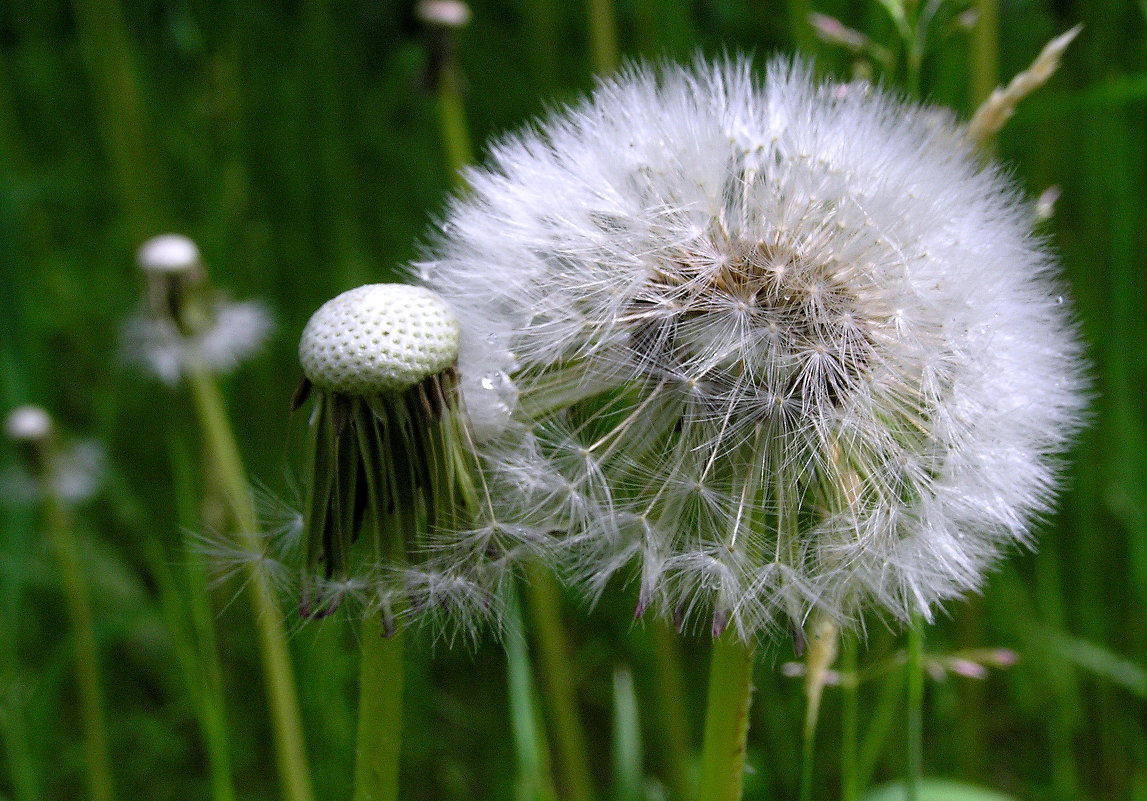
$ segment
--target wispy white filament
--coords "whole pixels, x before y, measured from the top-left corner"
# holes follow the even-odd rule
[[[420,274],[458,313],[464,331],[460,368],[465,394],[508,510],[540,531],[557,532],[578,579],[595,594],[616,576],[637,582],[639,612],[652,605],[672,618],[710,620],[715,632],[733,623],[744,635],[819,607],[843,621],[870,607],[902,619],[977,587],[999,554],[1027,537],[1034,517],[1047,509],[1056,483],[1054,460],[1078,426],[1082,404],[1080,346],[1054,278],[1055,262],[1031,232],[1031,212],[996,166],[982,164],[952,125],[869,86],[816,86],[805,67],[774,60],[762,83],[746,61],[657,70],[637,67],[601,85],[592,98],[494,146],[488,166],[466,174],[470,190],[453,203]]]

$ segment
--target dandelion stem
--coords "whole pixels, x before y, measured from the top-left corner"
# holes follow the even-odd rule
[[[584,735],[578,714],[574,679],[570,669],[571,659],[570,649],[561,620],[558,588],[552,577],[542,566],[535,562],[526,566],[526,589],[533,633],[538,652],[546,706],[551,719],[549,729],[553,734],[559,777],[560,797],[569,801],[588,801],[592,796],[588,754]]]
[[[382,636],[382,622],[378,616],[368,615],[364,621],[361,636],[361,654],[354,801],[393,801],[398,798],[398,781],[402,735],[404,633],[400,630],[389,636]]]
[[[703,745],[699,797],[705,801],[738,801],[741,797],[752,688],[754,646],[741,641],[735,629],[731,628],[713,642]]]
[[[916,614],[910,624],[908,630],[907,662],[906,667],[907,689],[907,726],[905,796],[907,801],[916,801],[919,797],[919,788],[922,776],[924,671],[923,666],[924,644],[924,634],[923,621]]]
[[[971,36],[969,59],[970,85],[969,83],[970,107],[975,109],[989,97],[999,82],[999,13],[998,0],[977,0],[975,6],[977,17]]]
[[[506,649],[510,715],[519,768],[519,778],[517,797],[519,801],[555,801],[556,797],[550,772],[543,728],[537,714],[521,609],[516,592],[511,589],[507,620]]]
[[[47,534],[58,563],[74,638],[76,675],[80,704],[80,712],[84,733],[84,750],[87,767],[88,790],[91,801],[111,801],[113,794],[104,713],[100,687],[100,674],[90,598],[90,590],[80,563],[80,557],[68,514],[61,501],[54,492],[48,492],[45,499],[44,510]]]
[[[857,670],[857,643],[853,637],[845,636],[841,644],[841,730],[840,764],[841,772],[841,801],[856,801],[859,795],[858,744],[859,722]]]
[[[262,565],[263,548],[257,533],[258,524],[252,498],[236,443],[224,409],[223,398],[211,374],[202,365],[192,364],[188,370],[187,378],[209,456],[229,511],[234,520],[239,547],[253,556],[246,564],[246,575],[263,666],[267,698],[270,709],[278,770],[285,797],[291,801],[312,801],[312,793],[294,677],[281,614],[268,576]]]
[[[590,43],[593,60],[593,69],[597,74],[606,75],[616,70],[619,60],[618,38],[615,13],[612,0],[588,0],[588,16]]]
[[[453,183],[460,186],[464,184],[462,169],[473,160],[473,155],[456,66],[450,64],[444,68],[437,86],[437,101],[439,120],[446,159]]]
[[[656,705],[659,723],[660,737],[667,761],[665,778],[672,801],[687,801],[693,797],[692,782],[689,773],[690,750],[685,715],[684,691],[682,684],[681,656],[677,635],[670,625],[659,618],[655,618],[649,625],[654,654],[654,674],[657,694]]]
[[[187,560],[184,576],[187,583],[186,612],[191,624],[190,643],[183,643],[178,622],[171,625],[176,637],[177,651],[184,663],[185,672],[192,688],[203,734],[212,788],[212,797],[217,801],[233,801],[235,795],[222,676],[213,618],[204,566],[197,560]],[[168,437],[168,450],[172,465],[178,518],[183,528],[188,531],[192,530],[196,517],[191,460],[182,441],[173,435]],[[154,568],[171,621],[181,621],[183,601],[177,589],[178,582],[158,552],[153,560]],[[189,541],[185,546],[187,553],[193,552],[193,546]]]

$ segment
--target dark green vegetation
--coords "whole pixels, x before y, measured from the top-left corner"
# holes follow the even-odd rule
[[[238,298],[264,298],[274,309],[280,331],[264,354],[225,382],[230,409],[250,473],[278,496],[291,496],[285,475],[298,461],[302,420],[289,418],[298,332],[322,301],[358,283],[394,279],[450,188],[433,97],[420,89],[426,45],[405,3],[234,3],[215,0],[5,0],[0,18],[0,412],[26,401],[43,404],[69,434],[101,440],[110,455],[104,491],[76,515],[94,598],[116,787],[122,798],[199,799],[211,794],[199,688],[211,679],[201,655],[203,623],[191,614],[185,529],[203,531],[201,449],[188,398],[121,367],[117,330],[141,296],[132,253],[151,234],[175,229],[197,239],[216,283]],[[1019,652],[1019,664],[977,680],[953,676],[926,686],[924,774],[973,782],[1026,799],[1147,799],[1147,374],[1147,4],[1130,0],[1010,0],[1000,8],[999,74],[1004,80],[1025,67],[1048,39],[1081,21],[1085,27],[1050,85],[1025,102],[998,139],[998,151],[1032,197],[1055,184],[1063,193],[1046,233],[1059,252],[1094,363],[1093,423],[1073,453],[1060,512],[1040,528],[1038,553],[1016,553],[991,579],[982,597],[957,605],[926,637],[932,657],[995,645]],[[5,504],[0,536],[0,799],[83,798],[82,752],[63,597],[35,513]],[[523,762],[512,738],[505,651],[488,639],[473,653],[409,637],[403,779],[406,799],[513,798]],[[540,0],[479,1],[459,43],[467,113],[479,143],[592,86],[583,4]],[[641,798],[632,763],[645,752],[645,776],[670,776],[653,698],[656,648],[650,632],[631,623],[632,600],[607,601],[590,616],[571,599],[567,607],[598,798]],[[791,51],[797,39],[815,52],[819,69],[847,76],[850,59],[794,23],[782,2],[627,0],[618,7],[623,53],[633,55]],[[358,628],[337,617],[305,623],[289,617],[317,798],[347,799],[352,781]],[[214,591],[229,753],[239,799],[277,798],[248,606],[232,600],[240,584],[226,581]],[[792,647],[779,641],[757,662],[746,798],[795,798],[800,776],[802,683],[781,673]],[[860,689],[859,774],[869,785],[897,777],[904,767],[903,639],[874,620],[857,662],[875,676]],[[924,94],[968,115],[967,34],[937,39],[923,66]],[[841,693],[830,686],[822,707],[815,780],[818,798],[839,797]],[[691,638],[683,643],[689,732],[699,736],[708,646]],[[812,5],[885,42],[892,34],[877,2],[816,0]],[[637,703],[614,696],[627,682],[631,670]]]

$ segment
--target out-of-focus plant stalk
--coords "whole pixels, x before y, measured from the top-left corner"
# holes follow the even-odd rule
[[[969,91],[970,107],[974,109],[989,97],[999,82],[999,9],[998,0],[977,0],[975,4],[976,20],[971,34],[969,60]]]
[[[619,60],[619,50],[615,10],[613,6],[613,0],[588,0],[587,8],[590,44],[593,69],[598,75],[606,75],[616,70]]]
[[[677,634],[671,626],[659,617],[648,623],[652,642],[654,661],[654,678],[656,685],[656,713],[658,717],[661,746],[665,755],[666,781],[671,801],[689,801],[694,797],[693,784],[689,770],[691,755],[687,723],[685,715],[685,696],[682,681],[681,655]]]
[[[558,758],[560,796],[568,801],[587,801],[593,796],[587,746],[578,713],[574,678],[570,668],[571,656],[561,621],[559,589],[549,572],[540,564],[533,562],[526,567],[526,587],[533,639],[537,643],[544,690],[543,696],[551,721],[549,728]]]
[[[45,494],[43,506],[45,527],[49,541],[58,563],[69,616],[71,620],[75,652],[75,666],[84,738],[83,744],[87,771],[88,790],[91,801],[112,801],[113,791],[97,650],[88,582],[82,568],[69,514],[58,494],[50,488]]]
[[[859,696],[857,676],[858,663],[857,656],[857,642],[853,636],[842,637],[841,648],[840,667],[842,676],[841,689],[841,739],[840,758],[841,780],[841,801],[855,801],[859,796],[859,767],[858,756],[859,710],[858,706]]]
[[[276,759],[284,796],[291,801],[311,801],[312,793],[296,688],[282,616],[270,582],[261,560],[263,545],[258,535],[258,522],[250,489],[217,383],[209,371],[200,365],[189,365],[186,376],[215,476],[235,525],[238,546],[253,556],[246,563],[247,592],[251,603],[264,672],[265,685],[272,723]]]
[[[923,716],[924,678],[924,621],[915,615],[908,626],[908,637],[906,670],[907,700],[905,801],[918,801],[919,791],[923,773]]]

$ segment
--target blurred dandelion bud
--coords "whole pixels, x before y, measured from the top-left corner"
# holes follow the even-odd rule
[[[381,615],[386,632],[393,632],[402,615],[454,616],[462,629],[492,612],[490,595],[462,561],[453,561],[449,548],[432,549],[442,536],[469,529],[480,495],[457,391],[456,365],[460,339],[459,325],[449,306],[429,289],[397,284],[374,284],[347,291],[322,306],[309,321],[300,340],[299,357],[305,376],[295,400],[296,407],[314,397],[309,433],[310,469],[303,520],[304,580],[300,610],[306,618],[331,614],[349,596]]]
[[[422,0],[416,6],[415,14],[424,25],[455,29],[467,26],[471,18],[471,10],[467,4],[458,0]]]
[[[102,477],[104,462],[104,450],[94,442],[86,441],[67,447],[60,447],[51,416],[42,408],[34,405],[25,405],[12,410],[5,420],[5,433],[12,443],[18,458],[18,465],[4,473],[0,481],[4,497],[11,501],[29,503],[41,500],[50,494],[65,504],[76,504],[89,498],[96,490]]]
[[[479,445],[500,499],[514,498],[516,516],[537,530],[558,532],[571,575],[595,598],[613,578],[635,585],[637,615],[652,609],[680,626],[693,621],[716,635],[732,625],[743,638],[768,628],[800,630],[814,608],[838,624],[854,624],[866,609],[904,621],[977,587],[1003,552],[1029,540],[1031,523],[1050,506],[1056,485],[1056,458],[1077,431],[1082,404],[1080,343],[1055,283],[1055,263],[1030,233],[1032,216],[998,168],[985,164],[951,122],[871,88],[844,92],[814,83],[807,67],[773,60],[762,82],[746,60],[655,70],[639,67],[601,83],[592,98],[494,146],[491,165],[469,174],[470,191],[455,199],[419,275],[454,308],[462,324],[461,375],[499,375],[512,392],[463,381],[467,409],[513,404],[501,427]]]
[[[196,363],[212,372],[226,373],[261,349],[272,328],[270,315],[265,306],[257,302],[236,303],[225,298],[210,283],[197,246],[189,238],[176,234],[165,234],[150,239],[141,246],[137,254],[137,261],[146,283],[144,308],[126,321],[122,335],[123,351],[127,360],[145,367],[166,384],[173,386],[179,382],[191,364]]]

